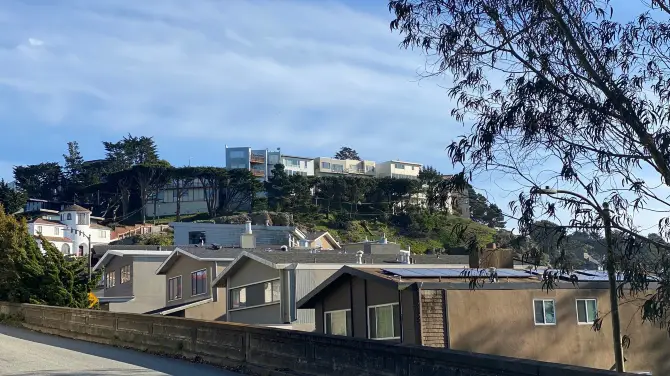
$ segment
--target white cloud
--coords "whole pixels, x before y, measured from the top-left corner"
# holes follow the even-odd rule
[[[418,53],[398,50],[399,39],[388,30],[389,17],[381,4],[377,16],[358,12],[336,2],[244,1],[192,1],[169,0],[134,2],[72,0],[56,5],[27,5],[18,3],[4,9],[3,19],[10,20],[13,36],[36,48],[0,49],[0,62],[5,68],[0,74],[0,83],[21,93],[28,109],[41,121],[56,125],[95,127],[118,133],[130,132],[151,134],[158,130],[164,139],[173,138],[186,142],[202,138],[226,140],[255,139],[254,146],[277,145],[299,153],[302,145],[319,145],[327,156],[343,144],[352,144],[375,159],[383,158],[389,145],[404,144],[407,151],[393,151],[393,155],[412,160],[421,159],[416,151],[439,152],[450,139],[446,124],[450,122],[448,101],[443,90],[432,84],[417,85],[415,78],[423,59]],[[425,145],[436,137],[441,138],[434,150],[426,150]],[[49,43],[45,45],[36,35],[48,35]]]

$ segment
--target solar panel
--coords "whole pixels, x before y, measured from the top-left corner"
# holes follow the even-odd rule
[[[420,277],[421,275],[410,269],[383,269],[382,271],[386,274],[392,275],[396,275],[402,277]]]
[[[496,270],[498,277],[517,278],[526,278],[530,276],[531,274],[527,271],[523,270],[505,269],[500,269]]]

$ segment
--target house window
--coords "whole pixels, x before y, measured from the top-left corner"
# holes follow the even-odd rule
[[[576,299],[577,318],[579,324],[593,324],[597,316],[597,303],[596,299]]]
[[[231,296],[231,307],[234,308],[242,308],[247,306],[246,292],[246,288],[237,288],[239,289],[234,289],[230,290]]]
[[[107,273],[105,279],[105,286],[107,289],[111,288],[115,286],[115,271],[111,271]]]
[[[191,280],[192,296],[204,294],[206,291],[207,280],[206,282],[207,275],[206,268],[198,271],[191,273]]]
[[[130,282],[131,278],[131,267],[130,265],[126,265],[121,268],[121,284],[125,283]]]
[[[246,156],[244,151],[238,150],[231,151],[233,150],[229,151],[229,158],[233,159],[240,158],[245,158]]]
[[[352,336],[351,314],[351,310],[347,309],[348,310],[331,311],[325,312],[324,317],[324,328],[325,334],[337,335],[346,336]]]
[[[328,162],[321,162],[321,168],[324,169],[329,169],[331,168],[331,164]]]
[[[60,228],[58,227],[54,227],[54,235],[56,236],[60,236]]]
[[[400,339],[399,304],[395,303],[386,305],[370,306],[368,308],[368,320],[369,338],[372,339],[383,340]]]
[[[77,224],[82,225],[87,225],[89,224],[88,220],[88,216],[87,213],[80,213],[78,214],[77,215]]]
[[[556,325],[555,308],[555,304],[554,300],[534,300],[534,307],[535,325]]]
[[[198,244],[206,242],[206,236],[205,232],[201,231],[191,231],[193,232],[189,232],[189,244]]]
[[[332,166],[332,170],[335,172],[344,172],[344,165],[338,164],[333,164]]]
[[[72,216],[71,213],[68,213],[67,216],[67,220],[72,220]]]
[[[396,163],[395,166],[396,169],[403,169],[406,167],[402,164]]]
[[[280,283],[279,279],[274,281],[264,283],[264,302],[267,303],[279,302],[281,298]]]
[[[37,226],[36,230],[38,234],[42,234],[42,226]]]
[[[107,236],[106,231],[102,230],[100,232],[100,238],[106,238]]]
[[[182,276],[179,276],[168,279],[168,301],[177,300],[182,298]]]

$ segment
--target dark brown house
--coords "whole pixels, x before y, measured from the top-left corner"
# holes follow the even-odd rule
[[[482,277],[483,285],[474,288],[462,270],[400,269],[363,269],[345,266],[296,303],[299,309],[315,309],[316,332],[437,347],[607,369],[613,367],[612,334],[609,317],[604,320],[600,332],[592,329],[594,319],[610,312],[606,279],[597,272],[586,271],[576,272],[582,281],[576,284],[560,280],[555,289],[543,290],[542,273],[509,269],[496,269],[497,278],[488,278],[488,272],[474,269],[465,270]],[[651,371],[655,375],[670,375],[670,341],[666,331],[642,322],[635,302],[624,302],[620,308],[624,334],[631,338],[630,347],[624,350],[626,360],[626,370],[636,372]]]

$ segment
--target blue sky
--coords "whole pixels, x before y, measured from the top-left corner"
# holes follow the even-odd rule
[[[467,131],[449,116],[452,105],[439,81],[418,81],[417,74],[423,67],[424,59],[419,52],[399,50],[400,36],[390,33],[387,0],[337,2],[333,1],[264,1],[154,0],[132,1],[106,0],[2,0],[0,11],[3,33],[0,37],[0,118],[5,128],[0,143],[0,177],[11,180],[12,166],[61,160],[68,141],[78,140],[85,159],[103,158],[102,140],[116,141],[127,134],[154,136],[162,157],[174,164],[224,165],[224,145],[280,148],[289,155],[330,156],[345,144],[357,150],[362,158],[376,160],[402,159],[435,166],[445,174],[454,171],[444,149],[453,138]],[[503,207],[517,194],[515,185],[482,177],[477,185]],[[506,191],[497,187],[507,184]]]

